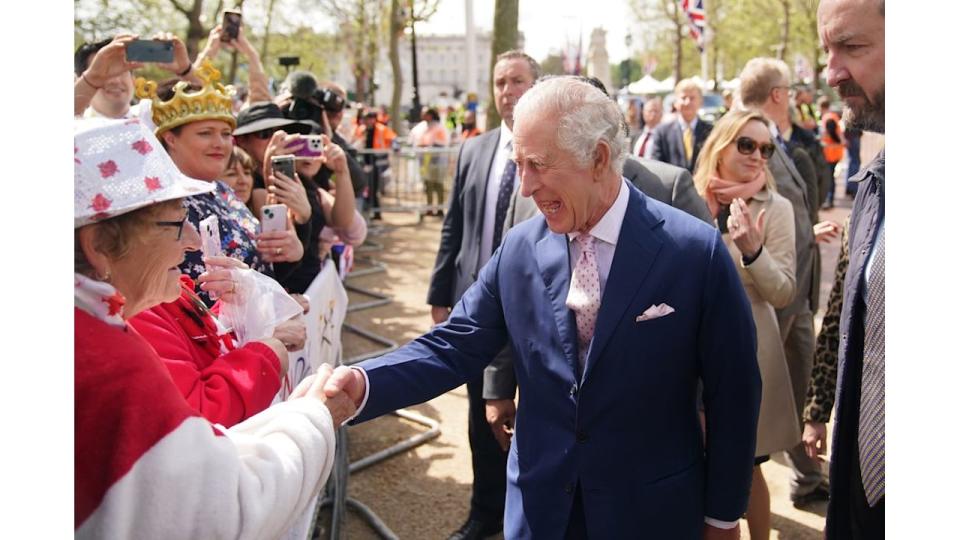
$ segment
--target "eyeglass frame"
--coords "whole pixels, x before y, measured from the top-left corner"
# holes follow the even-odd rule
[[[188,218],[188,216],[184,216],[184,218],[180,220],[176,221],[155,221],[154,224],[159,226],[166,227],[177,227],[177,234],[176,241],[180,241],[182,237],[182,233]]]
[[[737,150],[740,154],[749,156],[759,149],[761,157],[766,160],[770,159],[775,152],[775,145],[773,142],[765,143],[761,143],[747,136],[741,136],[734,140]],[[749,145],[749,151],[747,151],[746,145]]]

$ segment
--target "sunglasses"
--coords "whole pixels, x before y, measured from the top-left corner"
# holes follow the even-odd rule
[[[154,222],[157,226],[176,228],[177,230],[177,235],[176,240],[180,241],[185,224],[187,220],[186,215],[182,220],[176,221],[158,221]]]
[[[738,152],[744,155],[751,155],[759,148],[762,159],[769,159],[774,154],[775,148],[774,143],[766,143],[760,144],[752,138],[744,137],[746,136],[737,138],[736,143]]]

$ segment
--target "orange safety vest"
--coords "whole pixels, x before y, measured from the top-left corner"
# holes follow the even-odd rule
[[[380,123],[376,123],[374,126],[373,149],[386,149],[390,148],[393,140],[396,136],[392,129]],[[357,140],[365,141],[366,133],[366,126],[361,124],[357,129],[356,134]]]
[[[821,121],[821,141],[825,158],[828,163],[834,163],[838,162],[843,158],[844,146],[842,142],[837,142],[833,140],[827,129],[827,122],[832,119],[836,124],[836,131],[839,135],[841,131],[840,122],[840,116],[832,110],[822,116]]]

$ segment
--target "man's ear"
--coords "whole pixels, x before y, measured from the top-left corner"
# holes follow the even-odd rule
[[[602,178],[607,172],[612,160],[612,152],[611,148],[607,142],[601,139],[597,144],[594,151],[593,166],[593,170],[592,170],[595,180]]]

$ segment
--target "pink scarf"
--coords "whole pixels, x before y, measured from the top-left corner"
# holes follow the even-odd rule
[[[766,181],[765,170],[761,169],[753,180],[746,182],[738,182],[725,180],[713,174],[708,181],[704,196],[712,216],[716,218],[722,205],[730,205],[735,198],[741,198],[745,201],[749,201],[753,196],[765,187]]]

